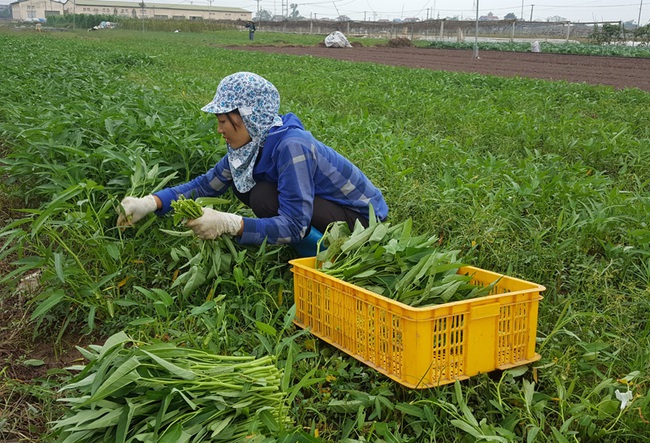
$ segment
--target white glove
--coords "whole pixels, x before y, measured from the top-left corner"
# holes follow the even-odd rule
[[[148,214],[157,210],[157,202],[151,194],[143,198],[129,197],[125,197],[121,202],[118,212],[117,226],[132,226]]]
[[[224,234],[238,235],[242,227],[242,217],[238,215],[214,210],[209,208],[203,208],[203,216],[186,222],[186,226],[193,230],[196,236],[205,240],[212,240]]]

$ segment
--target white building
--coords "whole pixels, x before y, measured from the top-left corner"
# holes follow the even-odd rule
[[[241,8],[214,6],[202,6],[186,4],[145,3],[143,8],[141,2],[133,2],[89,0],[69,0],[62,2],[55,0],[19,0],[10,4],[13,19],[21,21],[31,21],[53,15],[78,14],[97,15],[112,15],[120,17],[154,19],[220,20],[240,20],[247,21],[252,20],[252,12]]]
[[[30,21],[38,19],[42,19],[52,15],[63,15],[63,3],[53,0],[20,0],[9,4],[10,6],[13,20],[26,21]]]

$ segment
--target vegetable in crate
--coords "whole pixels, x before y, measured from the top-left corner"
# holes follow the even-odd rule
[[[69,395],[61,399],[69,408],[64,417],[53,422],[53,430],[58,442],[123,442],[127,441],[170,442],[188,441],[239,442],[258,442],[276,436],[290,424],[285,394],[281,388],[282,373],[275,365],[271,357],[223,356],[169,343],[139,343],[121,332],[109,338],[103,346],[91,346],[89,350],[79,349],[89,364],[72,368],[81,372],[61,390]]]
[[[351,232],[346,223],[336,223],[331,225],[324,235],[323,244],[328,248],[317,255],[316,265],[321,271],[331,276],[356,285],[414,307],[445,303],[488,295],[495,283],[484,287],[471,284],[472,276],[457,273],[464,264],[457,259],[458,251],[446,251],[437,247],[437,237],[411,236],[412,219],[395,225],[377,222],[371,223],[367,229],[357,223]]]

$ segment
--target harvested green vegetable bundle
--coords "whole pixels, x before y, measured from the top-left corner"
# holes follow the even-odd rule
[[[60,399],[71,407],[65,417],[54,422],[53,429],[58,442],[116,442],[137,441],[160,442],[258,442],[278,434],[289,422],[286,405],[286,396],[280,389],[282,374],[269,357],[259,358],[215,355],[199,350],[176,346],[169,343],[140,344],[121,332],[109,338],[103,346],[91,346],[89,350],[79,349],[89,362],[86,366],[76,367],[82,371],[63,391],[76,391],[78,395]]]
[[[188,269],[174,280],[172,287],[181,286],[183,295],[188,296],[208,279],[217,278],[224,273],[230,272],[231,266],[238,253],[232,241],[227,234],[217,239],[204,241],[200,239],[201,249],[195,256],[186,257],[187,248],[180,251],[172,250],[171,254],[175,263],[185,259],[189,259],[183,267]],[[175,225],[181,225],[184,220],[197,218],[203,215],[202,205],[226,204],[228,200],[210,197],[204,197],[193,200],[181,196],[176,200],[172,202],[171,206],[174,211],[173,219]],[[191,231],[183,232],[164,230],[167,234],[177,236],[194,235]]]
[[[185,198],[184,196],[180,196],[177,200],[171,202],[171,206],[174,211],[174,224],[178,225],[183,219],[195,219],[200,217],[203,215],[203,211],[202,207],[199,203],[194,200]]]
[[[488,295],[494,284],[484,287],[471,284],[472,276],[457,273],[464,264],[457,260],[458,251],[442,251],[436,245],[437,237],[411,236],[412,220],[393,225],[389,223],[371,222],[369,227],[365,228],[358,222],[351,233],[345,222],[333,223],[323,236],[323,244],[327,249],[318,253],[316,265],[321,271],[331,276],[367,289],[375,293],[386,296],[411,306],[421,306],[444,303]]]

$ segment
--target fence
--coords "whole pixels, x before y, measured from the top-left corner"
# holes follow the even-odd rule
[[[337,30],[348,36],[360,37],[387,38],[407,37],[413,40],[460,40],[476,34],[477,21],[459,21],[442,19],[407,23],[356,21],[347,21],[343,22],[324,20],[286,21],[265,21],[259,22],[257,29],[269,32],[273,32],[326,35]],[[499,21],[478,21],[478,37],[485,38],[502,38],[514,41],[518,39],[534,39],[587,40],[593,32],[596,22],[584,23],[558,22],[537,22],[509,20]]]

